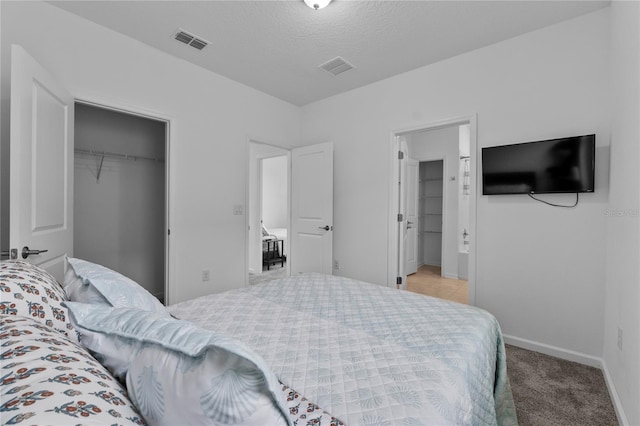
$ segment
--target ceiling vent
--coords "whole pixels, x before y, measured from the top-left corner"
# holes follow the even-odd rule
[[[350,64],[340,57],[337,57],[319,66],[321,68],[335,76],[342,73],[354,68],[354,66]]]
[[[202,50],[210,43],[195,35],[185,31],[181,29],[179,29],[174,33],[173,38],[178,41],[188,45],[198,50]]]

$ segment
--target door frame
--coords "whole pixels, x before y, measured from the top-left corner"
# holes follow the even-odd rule
[[[171,219],[173,210],[173,206],[169,199],[172,192],[172,185],[170,161],[172,146],[171,142],[175,136],[172,116],[125,102],[109,98],[92,95],[81,95],[79,96],[74,96],[75,103],[80,103],[86,105],[153,120],[165,123],[165,231],[164,237],[165,245],[164,264],[165,262],[164,281],[164,302],[165,306],[170,305],[174,295],[170,292],[173,289],[172,282],[176,282],[173,278],[173,272],[174,268],[171,267],[172,251],[170,240]]]
[[[416,270],[412,274],[417,272],[417,271],[420,266],[420,260],[418,254],[420,253],[419,244],[421,240],[420,205],[420,161],[414,158],[408,156],[403,160],[407,161],[404,168],[407,181],[409,181],[408,177],[409,161],[412,160],[416,163],[416,176],[417,182],[415,182],[416,187],[413,195],[410,195],[408,190],[408,185],[405,185],[402,195],[404,199],[399,204],[403,205],[403,208],[406,214],[406,218],[407,222],[403,228],[403,237],[408,234],[410,213],[408,211],[408,201],[412,196],[416,197],[413,201],[417,210],[414,220],[414,227],[416,235],[415,240],[414,253],[416,265]],[[402,276],[405,277],[409,275],[407,272],[407,239],[404,239],[403,244],[403,266],[404,268]]]
[[[286,146],[271,142],[264,142],[265,139],[247,136],[246,141],[246,175],[245,204],[247,207],[245,217],[245,286],[249,286],[249,273],[251,266],[251,260],[250,251],[253,247],[253,242],[251,237],[254,236],[251,230],[252,226],[256,228],[256,233],[259,228],[259,219],[260,213],[258,213],[258,218],[253,224],[251,218],[251,213],[253,209],[258,209],[261,213],[262,205],[262,172],[261,167],[263,159],[283,156],[287,155],[287,246],[284,250],[290,250],[291,218],[291,152],[294,147]],[[251,148],[252,144],[268,146],[279,151],[277,154],[267,154],[256,158],[257,162],[258,184],[257,204],[252,200],[251,193],[252,180],[251,179]],[[286,270],[286,275],[290,276],[290,262],[286,262],[285,266]],[[286,251],[288,258],[292,253]]]
[[[477,219],[478,158],[480,158],[477,140],[477,113],[429,122],[423,124],[403,127],[399,126],[390,132],[389,157],[388,235],[387,284],[390,288],[396,286],[396,280],[398,276],[400,256],[400,251],[398,246],[399,236],[397,216],[397,207],[399,196],[399,188],[400,174],[398,156],[400,135],[408,133],[431,130],[456,125],[469,124],[470,132],[470,205],[469,230],[470,230],[469,247],[468,284],[468,302],[471,306],[476,304],[476,253],[478,242],[476,225]],[[406,280],[397,288],[406,289]]]

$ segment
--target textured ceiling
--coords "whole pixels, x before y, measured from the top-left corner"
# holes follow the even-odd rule
[[[334,0],[327,8],[317,11],[308,8],[301,0],[255,1],[81,1],[50,1],[50,3],[173,55],[296,105],[303,105],[401,73],[605,7],[610,2],[589,0],[549,1],[462,1]],[[179,27],[211,42],[202,52],[174,40],[171,36]],[[334,76],[317,67],[339,55],[354,66],[353,70]]]

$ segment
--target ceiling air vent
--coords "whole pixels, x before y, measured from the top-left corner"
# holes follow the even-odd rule
[[[342,73],[355,68],[341,57],[337,57],[319,66],[321,68],[335,76]]]
[[[205,47],[210,43],[199,37],[185,31],[179,28],[174,34],[173,38],[178,41],[188,45],[196,49],[201,50],[205,48]]]

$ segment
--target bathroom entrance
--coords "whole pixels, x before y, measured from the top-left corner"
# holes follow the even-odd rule
[[[398,239],[397,251],[398,281],[400,288],[405,288],[408,282],[427,271],[430,276],[429,280],[449,280],[452,288],[460,281],[464,281],[464,299],[474,304],[473,261],[470,257],[470,241],[474,240],[475,218],[471,216],[475,203],[474,179],[471,172],[474,160],[471,154],[476,141],[472,139],[472,130],[475,126],[475,120],[468,119],[397,133],[395,142],[400,151],[397,169],[398,177],[397,205],[400,212],[394,233]],[[414,257],[417,268],[411,263]],[[467,288],[467,279],[472,281]]]
[[[469,203],[469,173],[468,169],[469,149],[469,124],[463,124],[409,133],[403,136],[406,142],[407,156],[419,162],[417,239],[418,267],[425,265],[440,267],[442,276],[446,278],[461,279],[468,279]]]

